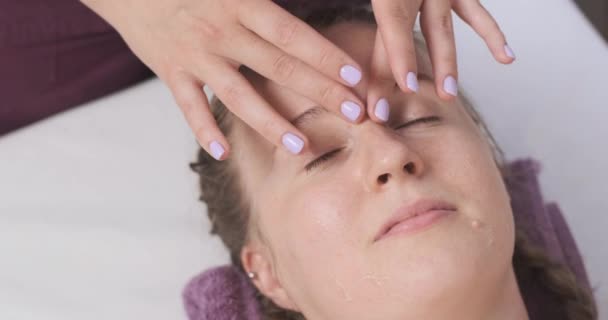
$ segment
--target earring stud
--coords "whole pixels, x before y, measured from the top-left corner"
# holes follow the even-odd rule
[[[248,272],[247,275],[250,279],[254,279],[256,277],[256,273],[252,272]]]

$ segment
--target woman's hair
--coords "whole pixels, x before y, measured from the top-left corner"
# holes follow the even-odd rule
[[[197,162],[191,164],[191,168],[200,175],[201,201],[206,202],[208,216],[212,227],[210,232],[219,236],[229,251],[232,263],[244,272],[240,257],[241,249],[247,241],[253,229],[250,225],[250,211],[246,196],[241,186],[235,165],[231,160],[217,161],[204,150],[200,148]],[[565,265],[554,261],[542,250],[530,244],[521,230],[516,230],[515,248],[512,261],[517,278],[521,287],[523,279],[534,279],[544,288],[550,299],[563,308],[560,313],[570,320],[592,320],[597,318],[597,310],[590,290],[585,286],[579,285],[573,272]],[[365,7],[352,7],[327,8],[313,11],[299,17],[317,30],[342,22],[355,21],[375,24],[374,14]],[[460,98],[468,114],[486,137],[493,151],[495,161],[505,180],[510,174],[502,151],[491,134],[480,115],[464,95],[460,93]],[[305,319],[302,314],[281,308],[256,290],[256,297],[259,301],[264,319],[273,320],[296,320]],[[234,124],[234,116],[217,97],[212,97],[211,108],[219,127],[226,136],[230,138]],[[419,50],[425,50],[424,40],[416,33],[416,45]]]

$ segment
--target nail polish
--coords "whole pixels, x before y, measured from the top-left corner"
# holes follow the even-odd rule
[[[340,70],[340,76],[348,83],[352,86],[353,86],[357,85],[360,81],[362,77],[362,73],[358,69],[353,66],[349,65],[344,65]]]
[[[357,104],[351,101],[346,101],[342,103],[341,108],[341,112],[349,119],[354,122],[357,120],[361,112],[361,107]]]
[[[380,98],[376,104],[374,113],[376,117],[385,122],[388,120],[390,111],[388,101],[384,98]]]
[[[505,54],[509,57],[513,59],[515,59],[516,58],[514,53],[513,51],[508,44],[505,44],[504,47]]]
[[[458,92],[458,87],[456,79],[452,76],[447,76],[444,80],[443,86],[445,92],[453,96],[457,96]]]
[[[289,132],[285,133],[282,137],[282,142],[285,147],[292,153],[295,154],[299,154],[303,148],[304,144],[303,140],[301,139],[296,135]]]
[[[407,76],[406,77],[406,84],[409,89],[414,92],[417,92],[419,88],[419,86],[417,77],[416,73],[412,72],[408,72]]]
[[[210,153],[216,160],[220,160],[225,151],[223,147],[218,141],[214,140],[209,144]]]

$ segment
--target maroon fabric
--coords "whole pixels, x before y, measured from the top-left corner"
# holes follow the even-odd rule
[[[588,289],[592,289],[585,269],[583,260],[566,222],[557,204],[553,202],[545,203],[537,177],[542,169],[539,162],[532,159],[523,159],[512,162],[509,166],[511,173],[505,180],[511,199],[511,203],[517,228],[524,231],[530,241],[537,246],[545,250],[552,259],[568,267],[575,275],[579,283]],[[560,304],[548,292],[547,288],[543,286],[535,274],[518,274],[518,282],[531,320],[541,320],[545,319],[560,320],[568,319],[566,314],[559,308]]]
[[[0,136],[28,124],[123,88],[152,76],[152,72],[134,56],[117,32],[102,19],[77,0],[0,0]],[[290,10],[297,10],[305,6],[326,6],[341,3],[366,2],[363,0],[275,0],[281,5]]]
[[[131,52],[113,28],[77,0],[24,0],[16,1],[0,0],[0,135],[56,113],[128,86],[153,75]]]
[[[515,223],[518,229],[523,229],[533,243],[546,251],[554,260],[563,264],[572,270],[580,284],[590,289],[590,286],[582,258],[559,207],[554,202],[545,205],[537,178],[541,168],[539,163],[532,159],[521,159],[510,163],[511,175],[505,180],[511,199]],[[260,311],[254,296],[254,290],[246,276],[234,266],[226,265],[205,271],[190,280],[183,291],[184,306],[190,320],[223,319],[233,319],[256,320],[260,319]],[[534,275],[517,275],[518,282],[529,316],[531,320],[567,320],[567,316],[560,308],[560,301],[555,301]]]

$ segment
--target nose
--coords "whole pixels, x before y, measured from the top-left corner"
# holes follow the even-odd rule
[[[406,183],[406,180],[414,179],[422,175],[424,171],[424,163],[419,153],[413,148],[411,148],[408,138],[400,134],[391,128],[374,123],[371,121],[366,121],[359,125],[359,135],[361,158],[361,164],[362,176],[365,181],[366,189],[370,191],[380,191],[387,188],[392,184]]]

